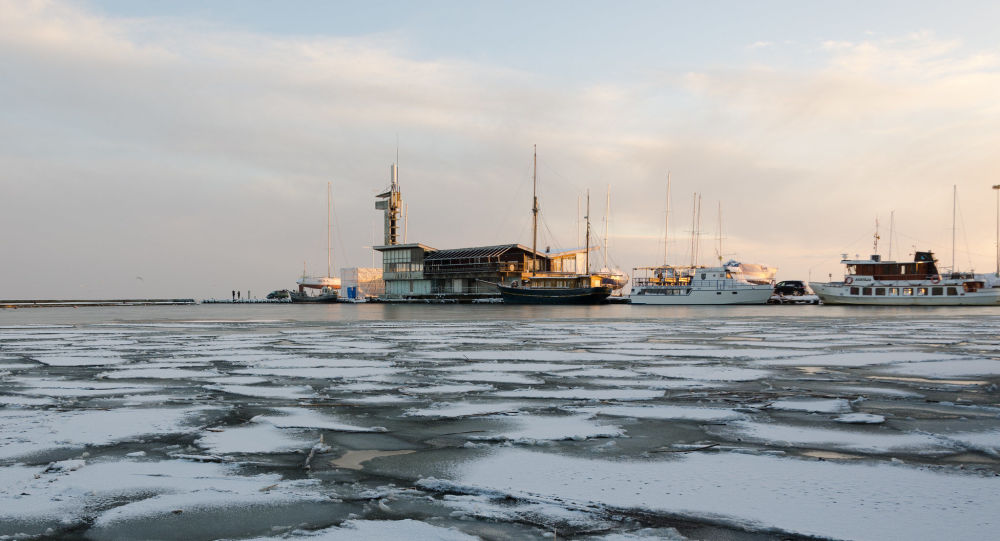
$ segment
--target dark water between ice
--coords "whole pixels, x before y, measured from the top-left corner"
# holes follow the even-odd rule
[[[308,305],[294,304],[213,304],[181,306],[90,307],[70,308],[29,308],[0,310],[0,325],[37,324],[88,324],[105,322],[191,320],[241,321],[336,322],[391,320],[445,321],[579,319],[590,320],[599,319],[644,321],[651,319],[705,319],[714,320],[756,318],[825,318],[903,319],[1000,316],[1000,307],[875,307],[787,305],[741,306],[686,306],[673,307],[617,305],[583,306],[509,306],[489,304],[462,305],[434,304],[400,304],[373,303],[365,304]]]
[[[1000,528],[1000,308],[882,308],[814,306],[698,307],[435,305],[253,305],[0,309],[0,536],[99,539],[578,539],[611,541],[661,539],[983,539]]]

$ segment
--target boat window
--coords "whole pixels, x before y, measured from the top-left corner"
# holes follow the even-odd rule
[[[941,287],[934,287],[931,289],[932,295],[937,296],[943,295],[943,288]]]
[[[704,273],[701,274],[701,279],[704,280],[706,279],[706,274]]]
[[[863,293],[861,294],[868,296],[872,295],[872,288],[868,287],[866,287],[862,289]]]
[[[876,288],[875,291],[875,295],[885,296],[885,288]]]
[[[859,293],[859,288],[857,287],[851,287],[850,290],[850,294],[853,295],[858,295]]]
[[[947,295],[952,296],[958,295],[957,289],[954,287],[948,287],[947,290]]]
[[[889,288],[889,295],[892,296],[898,296],[899,294],[899,289],[897,288]]]
[[[913,288],[903,288],[902,291],[902,295],[905,296],[912,296],[913,294]]]
[[[924,296],[928,294],[928,288],[924,287],[920,287],[922,288],[917,288],[917,290],[916,294],[918,295],[922,295]]]

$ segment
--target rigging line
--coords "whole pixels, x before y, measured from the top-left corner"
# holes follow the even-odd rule
[[[336,210],[336,204],[332,197],[331,200],[331,211],[333,223],[338,244],[340,248],[339,252],[343,265],[348,268],[353,267],[347,254],[341,233],[341,228],[338,219],[339,215]]]
[[[550,242],[547,244],[556,246],[556,252],[561,252],[562,248],[556,239],[555,235],[551,231],[547,223],[540,213],[540,217],[543,227],[548,233]]]
[[[965,251],[967,259],[968,267],[971,271],[973,268],[971,257],[971,253],[968,242],[967,233],[967,229],[964,223],[964,216],[961,205],[957,204],[958,210],[959,222],[962,228],[963,239],[965,246]]]
[[[527,175],[521,176],[522,180],[514,191],[507,200],[508,201],[503,220],[498,222],[493,237],[498,243],[507,243],[513,239],[502,237],[503,233],[509,231],[513,216],[521,217],[521,213],[514,210],[520,206],[523,201],[521,196],[525,191],[526,184],[530,183],[531,177],[531,161],[529,158],[527,169]],[[530,218],[527,221],[519,220],[520,228],[517,235],[514,239],[516,241],[521,238],[527,224],[530,224]]]
[[[545,168],[546,170],[550,172],[557,177],[565,181],[572,186],[572,180],[563,175],[556,170],[550,166],[543,160],[539,160],[539,164]]]

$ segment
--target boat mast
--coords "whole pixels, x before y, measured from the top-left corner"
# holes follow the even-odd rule
[[[956,272],[955,265],[955,255],[956,221],[957,199],[957,185],[953,185],[953,212],[952,235],[952,257],[951,272]]]
[[[607,262],[608,247],[609,214],[610,210],[610,184],[608,184],[606,202],[606,210],[604,218],[603,256],[603,261],[604,263],[603,268],[608,270],[608,260]]]
[[[701,227],[701,212],[702,194],[699,193],[698,198],[698,216],[697,220],[696,253],[696,263],[699,256],[700,258],[700,249]]]
[[[576,246],[580,246],[580,241],[581,241],[580,237],[581,219],[581,196],[578,195],[577,208],[576,234]]]
[[[887,259],[891,261],[893,260],[892,255],[892,249],[894,230],[894,210],[891,210],[890,215],[890,223],[889,242]]]
[[[532,268],[532,274],[534,277],[537,268],[536,255],[537,251],[536,247],[537,241],[537,220],[539,209],[537,194],[537,145],[533,145],[533,204],[532,208],[533,218]]]
[[[997,248],[996,269],[996,276],[1000,278],[1000,184],[991,186],[997,193],[997,212],[996,241]]]
[[[331,203],[332,199],[331,190],[331,182],[328,182],[328,192],[327,197],[328,201],[328,221],[327,225],[328,255],[328,266],[327,277],[331,276],[332,259],[331,252]]]
[[[695,239],[696,231],[697,209],[697,192],[693,193],[692,214],[691,244],[690,250],[691,262],[691,268],[696,267],[696,256]]]
[[[668,169],[667,188],[666,198],[665,221],[664,246],[664,252],[663,265],[667,266],[668,242],[669,218],[670,192],[670,172]]]
[[[717,256],[720,264],[720,266],[723,260],[723,238],[722,227],[721,200],[718,203],[718,251]]]
[[[585,262],[586,274],[590,274],[589,260],[590,244],[590,222],[589,217],[590,207],[589,188],[586,193],[586,197],[587,201],[585,221],[586,221],[586,241]]]
[[[695,223],[693,239],[694,249],[693,251],[694,255],[694,264],[691,266],[697,266],[700,249],[701,198],[701,194],[695,193]]]

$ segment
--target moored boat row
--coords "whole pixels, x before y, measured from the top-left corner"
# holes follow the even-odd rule
[[[1000,305],[1000,282],[995,275],[953,272],[941,273],[937,267],[937,261],[931,251],[917,251],[912,262],[883,261],[879,255],[873,255],[866,260],[844,258],[841,262],[847,267],[844,280],[836,282],[811,282],[810,286],[825,304],[882,305],[906,306],[911,305],[939,306],[986,305]]]
[[[390,188],[376,197],[375,209],[385,211],[385,244],[371,248],[382,253],[382,269],[363,269],[378,272],[381,293],[356,296],[357,287],[346,288],[350,299],[395,302],[502,302],[510,304],[600,304],[632,282],[628,297],[618,295],[614,300],[640,305],[841,304],[874,305],[1000,305],[1000,251],[996,275],[939,271],[931,251],[916,252],[913,262],[883,261],[878,254],[866,259],[842,259],[846,269],[843,281],[810,282],[813,295],[802,281],[793,280],[775,284],[777,268],[732,260],[723,264],[721,203],[719,207],[718,265],[708,266],[698,265],[701,219],[701,194],[695,193],[692,217],[690,265],[667,264],[670,193],[670,174],[667,178],[667,217],[663,241],[663,265],[633,268],[633,277],[609,268],[607,252],[607,209],[605,213],[604,268],[592,273],[590,263],[591,244],[588,190],[585,246],[568,250],[538,252],[537,152],[533,156],[532,243],[530,247],[512,244],[441,250],[419,243],[406,243],[405,229],[400,227],[403,206],[396,165],[392,163]],[[331,276],[330,224],[331,195],[328,183],[328,275],[311,279],[304,274],[298,282],[298,291],[285,293],[292,302],[337,302],[341,280]],[[878,252],[877,220],[874,251]],[[307,294],[309,289],[320,290],[318,295]],[[610,210],[610,185],[607,205]]]

